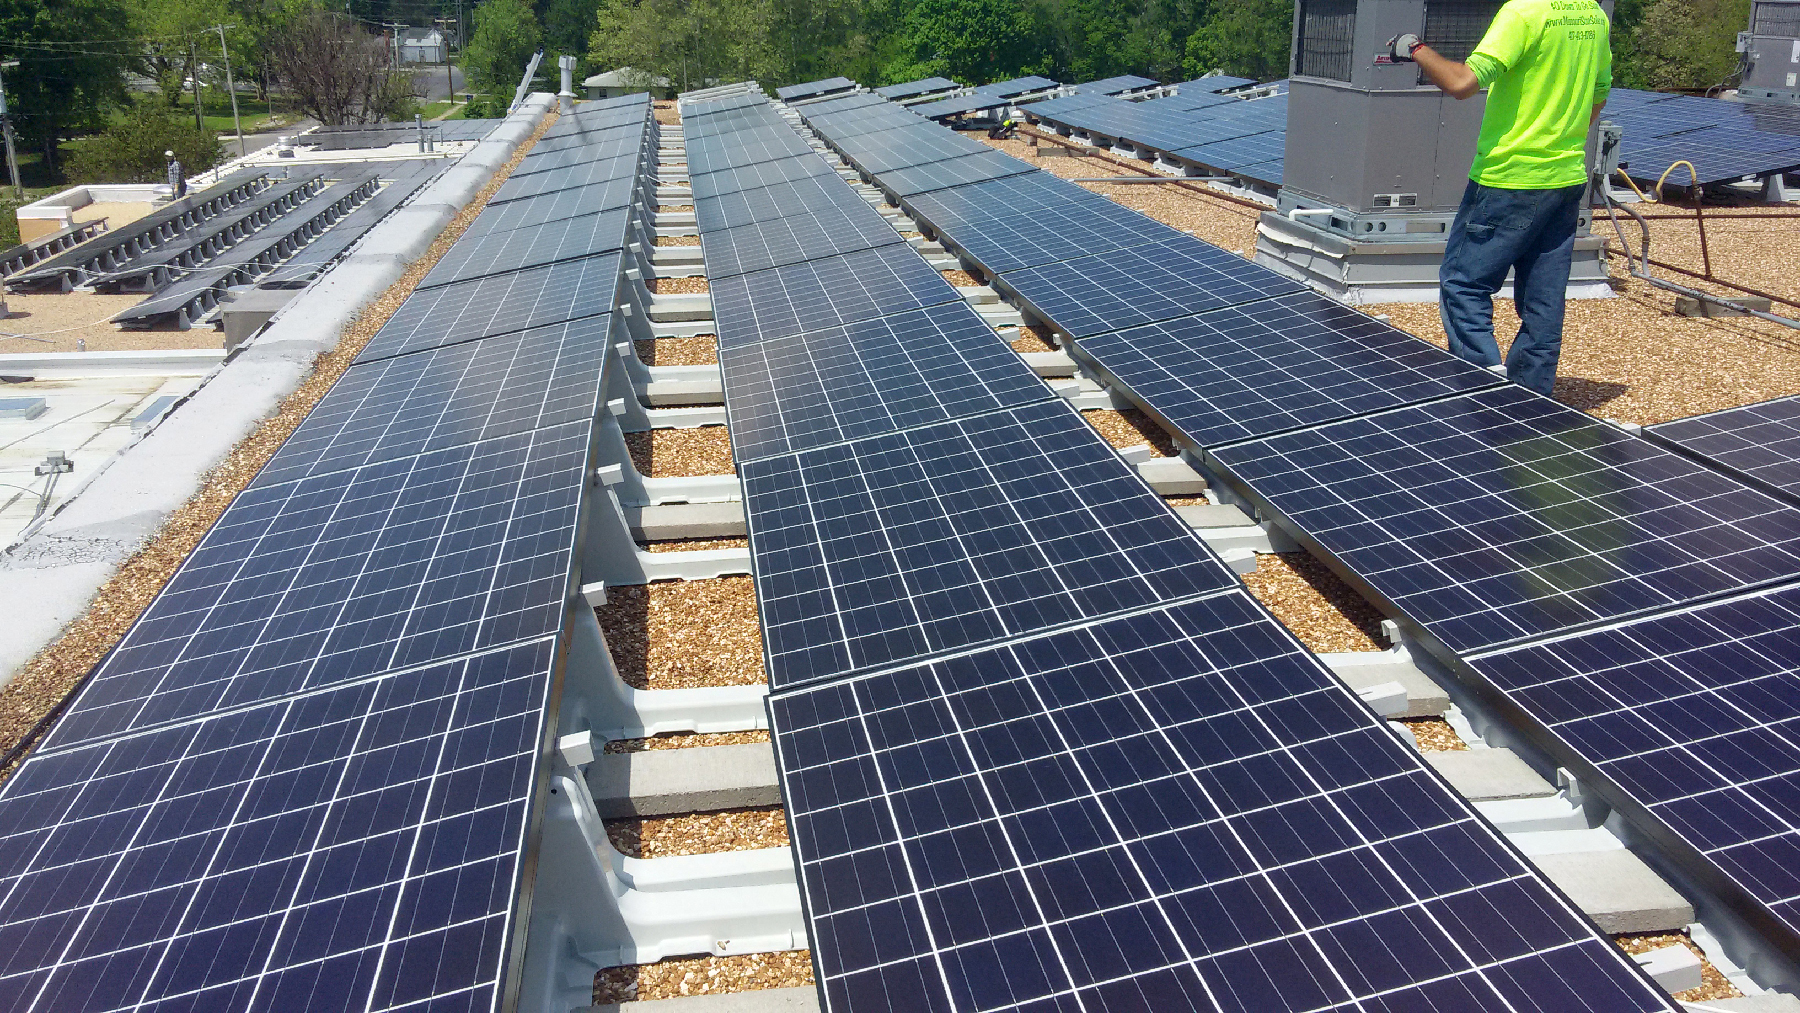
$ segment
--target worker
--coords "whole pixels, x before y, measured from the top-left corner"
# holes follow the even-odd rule
[[[1501,362],[1494,331],[1492,299],[1513,271],[1514,301],[1522,323],[1504,363],[1508,380],[1550,396],[1561,346],[1565,297],[1579,212],[1589,185],[1584,143],[1608,96],[1611,84],[1609,19],[1595,0],[1507,0],[1466,63],[1449,60],[1409,33],[1389,41],[1391,59],[1416,62],[1433,84],[1460,101],[1486,87],[1488,96],[1469,181],[1449,234],[1440,273],[1440,311],[1452,353],[1477,365],[1492,367]]]
[[[182,166],[172,150],[165,150],[165,157],[168,161],[166,171],[172,199],[178,199],[186,196],[187,190],[187,184]]]
[[[1000,123],[990,128],[987,135],[989,139],[1012,139],[1016,132],[1016,124],[1013,119],[1007,118]]]

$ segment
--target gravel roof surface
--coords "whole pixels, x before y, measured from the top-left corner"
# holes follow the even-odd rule
[[[623,434],[635,466],[642,475],[658,477],[719,475],[735,473],[727,427],[722,426],[707,426],[689,429],[663,429]]]
[[[594,609],[621,679],[637,690],[764,684],[763,651],[753,583],[747,575],[703,580],[662,582],[646,585],[608,587],[608,602]]]
[[[717,364],[717,340],[715,335],[706,334],[692,337],[641,339],[635,342],[636,353],[643,362],[654,365],[694,365]]]

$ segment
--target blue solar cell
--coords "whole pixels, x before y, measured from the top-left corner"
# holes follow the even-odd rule
[[[1284,158],[1287,132],[1281,130],[1252,134],[1217,142],[1179,149],[1172,153],[1176,156],[1228,171],[1241,167]]]
[[[1079,349],[1157,416],[1198,447],[1210,447],[1503,383],[1502,379],[1374,318],[1322,296],[1301,293],[1082,339]]]
[[[413,292],[356,358],[357,363],[610,312],[620,278],[621,256],[611,253]]]
[[[993,219],[1063,207],[1074,204],[1107,201],[1106,196],[1042,172],[1032,172],[916,194],[904,199],[901,204],[913,217],[922,219],[938,229],[961,235],[961,228]]]
[[[903,238],[883,216],[863,201],[858,206],[829,208],[816,212],[773,219],[704,234],[702,241],[708,277],[712,284],[731,276],[905,242]]]
[[[1060,332],[1078,338],[1298,291],[1304,286],[1236,255],[1189,236],[1177,235],[1166,244],[1128,249],[1000,275],[994,284],[1013,293],[1036,318],[1050,322]]]
[[[965,303],[956,302],[802,334],[728,346],[719,350],[734,458],[739,463],[804,450],[1051,398],[1051,392],[978,314]]]
[[[879,174],[877,184],[897,198],[906,198],[934,190],[1029,172],[1037,171],[1027,163],[995,150],[991,150]]]
[[[960,300],[961,296],[908,245],[899,244],[722,279],[710,286],[720,347],[826,328],[922,307]]]
[[[875,90],[875,94],[891,100],[898,100],[960,87],[953,81],[940,77],[930,77],[924,79],[882,87]]]
[[[1324,1010],[1670,1010],[1667,998],[1508,847],[1241,590],[1020,642],[967,656],[770,697],[769,713],[825,1010]]]
[[[771,687],[779,689],[1210,591],[1236,586],[1236,578],[1065,401],[1051,401],[740,465]]]
[[[1106,253],[1114,250],[1167,242],[1180,236],[1179,232],[1138,212],[1109,201],[1075,203],[982,220],[977,226],[955,228],[951,235],[952,242],[991,275]]]
[[[1789,496],[1800,496],[1800,397],[1788,397],[1647,427],[1645,435],[1756,483]]]
[[[529,225],[453,245],[417,285],[419,291],[488,276],[506,274],[527,268],[621,250],[625,244],[631,209],[621,206],[611,211]]]
[[[855,82],[840,76],[778,88],[776,92],[777,97],[785,101],[793,101],[850,89],[856,87]]]
[[[1211,456],[1280,515],[1455,652],[1472,652],[1745,589],[1800,574],[1800,510],[1669,451],[1511,384],[1489,390],[1220,449]]]

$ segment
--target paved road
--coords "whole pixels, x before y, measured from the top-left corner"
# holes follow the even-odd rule
[[[452,90],[460,91],[465,89],[464,79],[461,69],[453,65],[449,69],[449,76],[453,84],[453,89],[446,86],[446,76],[445,69],[441,64],[416,68],[413,72],[415,94],[420,94],[425,102],[442,101],[448,98]]]

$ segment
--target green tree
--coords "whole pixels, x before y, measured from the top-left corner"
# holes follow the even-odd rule
[[[1037,44],[1034,22],[1027,11],[1014,0],[919,0],[906,19],[906,31],[912,43],[911,64],[919,72],[946,76],[978,85],[1017,76],[1033,57],[1043,55]]]
[[[1726,82],[1735,73],[1739,60],[1734,48],[1736,34],[1748,24],[1749,0],[1650,0],[1643,8],[1641,18],[1630,33],[1630,68],[1623,76],[1650,88],[1710,88]]]
[[[86,182],[127,183],[164,182],[167,164],[164,152],[172,149],[189,176],[211,168],[220,162],[224,150],[215,132],[197,128],[185,117],[171,114],[158,99],[144,99],[132,104],[125,117],[82,145],[69,160],[70,177]]]
[[[218,39],[213,26],[229,22],[229,11],[224,0],[129,0],[132,32],[144,39],[137,68],[155,81],[167,106],[174,109],[187,86],[186,82],[200,71],[198,65],[210,55],[217,59]]]
[[[54,179],[60,165],[59,140],[78,130],[98,129],[104,105],[124,98],[123,74],[131,55],[131,46],[87,41],[126,39],[130,33],[128,14],[121,0],[0,0],[0,55],[20,61],[19,67],[3,70],[10,112],[22,147],[42,152],[44,169]]]
[[[640,74],[645,84],[657,77],[665,77],[678,89],[698,88],[703,85],[755,79],[774,84],[784,80],[784,65],[772,40],[771,28],[776,17],[774,0],[601,0],[588,57],[594,66],[607,70],[631,67]]]
[[[1229,74],[1265,80],[1285,76],[1288,70],[1291,41],[1293,5],[1289,0],[1231,0],[1215,7],[1188,39],[1186,46],[1185,71],[1192,78],[1219,70]]]
[[[596,22],[599,4],[598,0],[549,0],[543,13],[544,45],[548,53],[582,55],[587,52],[590,34]]]
[[[509,99],[533,53],[542,46],[543,36],[535,13],[525,0],[488,0],[474,9],[475,28],[463,54],[462,66],[473,87]]]

